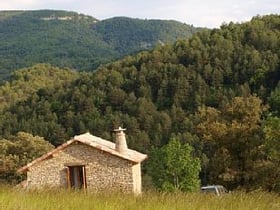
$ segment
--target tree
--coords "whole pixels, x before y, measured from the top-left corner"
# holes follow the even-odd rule
[[[274,91],[271,92],[271,96],[268,98],[271,112],[275,115],[280,116],[280,81],[279,83],[276,87]]]
[[[265,142],[264,146],[267,154],[268,156],[268,160],[264,172],[266,172],[265,177],[264,184],[268,187],[266,187],[268,190],[280,192],[280,179],[279,175],[280,171],[280,124],[280,118],[278,117],[273,116],[269,116],[267,120],[265,121],[264,126]]]
[[[266,120],[264,128],[265,138],[266,141],[265,142],[266,149],[268,150],[269,157],[274,160],[278,160],[280,163],[280,122],[280,118],[271,116]]]
[[[192,155],[193,148],[188,144],[182,144],[179,139],[172,137],[168,144],[162,147],[157,149],[153,149],[150,156],[150,160],[148,170],[148,174],[151,176],[154,183],[158,188],[164,191],[194,191],[198,189],[200,184],[199,178],[200,166],[200,160]]]
[[[7,139],[1,139],[0,142],[0,180],[2,179],[6,181],[13,182],[21,179],[16,172],[19,167],[25,165],[29,162],[45,153],[54,148],[54,146],[52,145],[43,138],[38,136],[34,136],[28,133],[20,132],[15,136],[12,136]]]
[[[200,138],[204,143],[204,151],[209,159],[208,172],[209,170],[209,182],[216,182],[226,184],[231,188],[240,186],[248,189],[256,185],[255,181],[257,177],[257,170],[263,166],[262,164],[265,158],[263,151],[263,135],[261,127],[261,117],[266,107],[262,105],[262,101],[257,96],[252,96],[248,97],[235,97],[228,103],[219,110],[209,107],[204,107],[200,109],[198,114],[201,121],[197,127],[198,134]]]

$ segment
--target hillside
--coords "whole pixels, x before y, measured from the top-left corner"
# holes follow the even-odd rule
[[[11,81],[6,82],[0,86],[0,112],[5,108],[14,104],[18,101],[23,101],[31,95],[36,92],[44,88],[49,88],[47,89],[56,88],[60,88],[65,85],[70,83],[72,81],[77,79],[80,75],[75,71],[68,69],[63,69],[46,64],[37,64],[31,67],[20,69],[12,73],[11,77]]]
[[[109,131],[120,125],[127,128],[127,138],[129,147],[150,154],[152,149],[165,145],[173,138],[178,138],[181,142],[190,144],[195,150],[193,155],[200,157],[202,169],[201,176],[202,183],[221,183],[231,189],[240,188],[248,190],[260,189],[280,191],[279,168],[280,157],[279,153],[280,97],[280,53],[279,49],[280,37],[280,16],[276,15],[256,16],[249,22],[241,24],[230,23],[224,25],[219,29],[199,32],[189,39],[180,40],[171,45],[157,46],[154,50],[142,52],[134,56],[130,56],[110,64],[102,66],[94,73],[82,74],[76,79],[59,88],[45,88],[33,93],[26,99],[10,105],[2,112],[0,120],[0,129],[2,137],[14,135],[19,131],[23,131],[42,136],[56,146],[74,135],[88,131],[95,135],[108,139],[112,139],[112,135]],[[144,169],[149,172],[149,164]]]
[[[56,66],[63,67],[67,67],[78,70],[93,71],[97,66],[122,57],[143,50],[152,49],[155,45],[173,42],[177,39],[189,37],[198,30],[188,25],[174,21],[156,20],[145,20],[126,18],[121,17],[100,21],[92,17],[73,12],[49,10],[40,10],[36,11],[0,11],[0,79],[7,78],[12,70],[31,66],[37,63],[49,63]]]

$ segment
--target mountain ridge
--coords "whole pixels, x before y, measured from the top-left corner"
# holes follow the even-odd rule
[[[7,78],[13,70],[31,66],[37,63],[48,63],[62,68],[66,67],[82,71],[93,71],[100,65],[143,50],[149,50],[159,44],[164,44],[171,43],[180,38],[187,38],[199,30],[192,26],[175,21],[155,20],[146,20],[124,17],[117,17],[103,20],[99,20],[93,17],[75,12],[59,10],[34,10],[32,11],[0,11],[0,50],[0,79]]]

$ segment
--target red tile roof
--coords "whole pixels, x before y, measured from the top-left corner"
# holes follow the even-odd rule
[[[146,159],[147,155],[136,151],[131,149],[128,149],[126,154],[122,154],[115,150],[115,143],[105,140],[99,137],[94,136],[89,133],[85,133],[80,135],[74,136],[74,138],[68,141],[49,152],[36,159],[19,169],[18,172],[24,172],[28,170],[29,168],[35,164],[51,157],[56,153],[62,150],[70,145],[75,142],[79,142],[97,149],[108,153],[115,156],[128,160],[132,162],[139,163]]]

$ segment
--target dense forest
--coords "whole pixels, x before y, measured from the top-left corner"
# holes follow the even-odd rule
[[[50,73],[40,74],[41,71],[47,72],[55,67],[43,64],[21,70],[18,74],[24,76],[16,76],[2,87],[1,97],[5,105],[0,116],[0,133],[3,140],[0,145],[2,152],[2,161],[9,173],[2,168],[7,180],[14,167],[6,167],[13,164],[17,166],[16,159],[12,162],[8,151],[12,151],[7,142],[20,131],[43,137],[53,145],[57,146],[74,135],[89,131],[94,135],[113,140],[111,130],[120,125],[127,128],[127,138],[129,147],[149,154],[154,150],[168,144],[171,139],[179,139],[181,143],[188,144],[193,148],[192,155],[200,160],[201,168],[200,176],[202,184],[223,184],[230,189],[240,188],[248,190],[261,189],[280,192],[280,155],[279,151],[280,125],[280,15],[274,15],[253,17],[250,22],[239,24],[230,23],[222,25],[220,29],[200,31],[188,39],[179,40],[172,44],[157,47],[150,51],[141,52],[134,56],[128,56],[121,60],[99,67],[95,73],[74,73],[69,70],[68,74],[56,67],[53,76],[62,75],[68,82],[46,85],[38,88],[36,79],[28,80],[39,74],[40,80],[45,81]],[[13,88],[19,84],[29,86],[26,92],[18,92],[18,88]],[[144,173],[149,174],[150,158],[144,166]],[[5,98],[5,93],[9,93],[10,98]]]
[[[37,11],[0,11],[0,80],[7,78],[13,70],[33,65],[37,63],[48,63],[63,68],[67,67],[81,71],[93,71],[100,65],[124,56],[144,50],[150,49],[159,44],[173,43],[176,39],[189,37],[194,33],[199,30],[192,26],[175,21],[159,20],[147,20],[118,17],[100,21],[92,17],[74,12],[50,10],[39,10]]]

